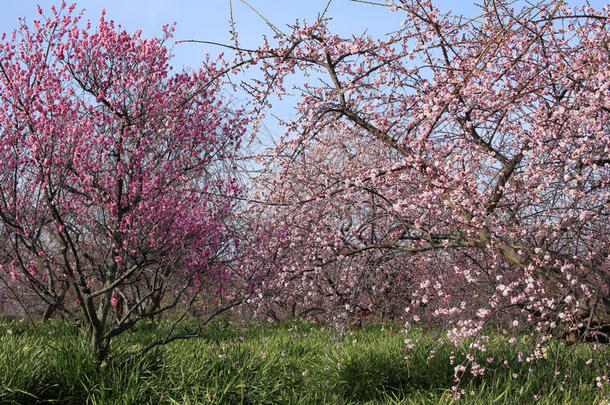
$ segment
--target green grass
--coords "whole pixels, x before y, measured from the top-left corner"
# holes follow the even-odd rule
[[[405,334],[397,333],[394,326],[380,324],[339,334],[326,327],[307,323],[289,324],[265,324],[260,326],[228,325],[220,322],[210,327],[202,338],[171,343],[123,366],[97,367],[84,338],[73,326],[57,321],[50,321],[33,326],[22,322],[0,322],[0,404],[57,403],[62,404],[327,404],[442,404],[452,396],[454,369],[447,359],[453,353],[457,364],[464,360],[463,351],[447,343],[442,334],[415,330],[408,336],[416,346],[405,352]],[[594,379],[602,371],[608,372],[608,346],[597,346],[598,363],[586,364],[593,349],[592,345],[567,346],[562,342],[552,342],[533,368],[533,362],[518,361],[518,352],[531,349],[531,340],[524,336],[517,345],[506,345],[504,336],[494,335],[487,344],[486,356],[495,357],[491,363],[485,362],[486,374],[475,378],[467,371],[458,389],[465,391],[459,403],[476,404],[533,403],[535,395],[541,404],[599,404],[610,397],[610,387],[596,388]],[[134,353],[153,337],[157,337],[167,330],[168,324],[143,323],[115,341],[110,361],[123,359]],[[501,362],[505,359],[509,361],[509,369]],[[435,355],[430,359],[430,349],[435,349]]]

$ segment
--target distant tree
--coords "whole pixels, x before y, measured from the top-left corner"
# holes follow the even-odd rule
[[[229,278],[239,241],[229,219],[236,195],[241,192],[226,170],[238,149],[246,120],[239,114],[228,110],[218,92],[214,62],[192,73],[171,73],[170,54],[164,44],[172,35],[173,27],[163,27],[163,38],[142,39],[139,30],[131,35],[102,16],[94,29],[64,3],[47,17],[39,7],[40,19],[21,26],[0,44],[0,223],[7,237],[2,246],[0,269],[16,288],[35,293],[51,309],[79,323],[88,331],[92,348],[100,362],[107,358],[110,341],[143,318],[191,305],[201,288],[217,291]]]

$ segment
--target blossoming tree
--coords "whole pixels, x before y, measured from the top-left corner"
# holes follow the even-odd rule
[[[143,319],[192,302],[198,290],[229,279],[229,264],[239,243],[228,219],[233,205],[232,197],[241,192],[225,169],[237,151],[245,122],[242,116],[226,109],[218,91],[213,62],[192,73],[172,73],[169,64],[171,55],[164,44],[172,35],[172,28],[165,26],[162,39],[142,39],[139,32],[130,34],[102,16],[95,29],[82,21],[66,3],[46,17],[40,9],[41,18],[28,25],[23,21],[18,29],[0,44],[0,220],[5,238],[0,268],[14,286],[37,294],[50,308],[80,323],[89,331],[92,346],[100,362],[107,357],[110,340]]]
[[[477,20],[442,14],[430,1],[403,0],[390,6],[405,17],[404,25],[381,40],[365,36],[342,38],[329,32],[326,19],[309,24],[296,24],[288,35],[276,32],[277,46],[268,42],[255,51],[241,50],[243,60],[261,67],[264,77],[248,87],[262,115],[276,94],[299,93],[298,119],[284,122],[288,130],[269,160],[270,174],[261,177],[260,197],[267,202],[266,211],[284,225],[293,259],[268,286],[273,296],[284,292],[285,298],[276,299],[275,311],[292,299],[303,314],[331,308],[363,311],[395,307],[389,300],[397,299],[415,320],[425,316],[450,326],[453,338],[476,337],[492,319],[519,330],[525,327],[570,338],[608,341],[610,318],[610,159],[609,9],[567,8],[560,2],[541,3],[516,11],[505,1],[487,1]],[[287,91],[287,77],[295,71],[313,79]]]

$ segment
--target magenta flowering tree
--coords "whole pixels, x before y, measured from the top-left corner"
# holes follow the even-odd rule
[[[577,339],[608,341],[610,329],[610,190],[610,106],[608,34],[609,9],[595,10],[588,7],[569,9],[561,2],[545,2],[516,11],[505,1],[486,2],[480,17],[474,20],[441,14],[430,1],[403,1],[389,5],[404,16],[403,26],[382,39],[362,37],[342,38],[329,32],[324,18],[310,25],[296,24],[288,35],[277,32],[277,45],[266,43],[255,51],[241,50],[243,59],[260,66],[265,78],[248,87],[262,115],[276,94],[299,93],[298,118],[285,124],[287,133],[269,159],[269,172],[262,177],[259,198],[266,202],[265,211],[288,229],[285,234],[292,258],[267,287],[276,300],[265,302],[277,311],[293,301],[302,313],[360,311],[399,308],[411,318],[442,322],[456,339],[480,337],[484,326],[496,321],[517,332],[526,329]],[[295,71],[315,78],[289,91],[287,77]]]
[[[13,287],[32,292],[52,310],[77,321],[89,331],[92,346],[100,362],[107,357],[110,340],[144,318],[193,303],[198,291],[227,283],[239,242],[230,224],[233,197],[241,192],[228,173],[244,130],[244,118],[228,110],[219,94],[213,63],[192,73],[173,73],[169,65],[171,55],[164,43],[172,37],[172,27],[163,27],[163,38],[142,39],[139,32],[130,34],[102,16],[95,29],[85,23],[65,3],[46,17],[40,9],[41,19],[21,26],[0,44],[0,226],[4,236],[0,268]]]

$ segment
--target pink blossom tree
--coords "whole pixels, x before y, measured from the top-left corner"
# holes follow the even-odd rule
[[[130,34],[102,16],[94,29],[64,4],[47,16],[39,9],[41,18],[28,25],[23,21],[18,29],[0,43],[0,226],[5,235],[0,268],[13,287],[34,293],[53,310],[82,324],[89,332],[91,346],[100,362],[107,358],[110,340],[136,324],[140,319],[192,304],[201,289],[217,290],[230,279],[239,242],[230,220],[234,197],[241,191],[229,174],[246,122],[240,114],[228,110],[219,94],[214,61],[192,73],[172,73],[169,64],[171,55],[164,43],[172,37],[173,27],[163,27],[163,38],[143,39],[138,32]]]
[[[276,33],[277,46],[268,42],[255,51],[241,50],[242,61],[260,66],[263,77],[247,87],[255,101],[255,110],[264,116],[275,95],[299,94],[298,119],[284,122],[287,133],[268,159],[269,172],[258,179],[264,214],[282,225],[292,258],[266,287],[274,300],[265,302],[277,311],[293,301],[302,313],[348,311],[355,308],[372,311],[401,303],[414,320],[424,317],[444,323],[456,338],[475,337],[493,320],[519,331],[524,327],[575,339],[608,340],[610,324],[610,160],[609,9],[568,8],[561,2],[545,2],[516,11],[505,1],[486,2],[480,17],[473,20],[440,13],[430,1],[405,0],[389,5],[404,16],[403,26],[379,40],[365,36],[342,38],[329,32],[325,18],[310,24],[296,24],[289,34]],[[287,91],[290,75],[296,72],[312,79]]]

